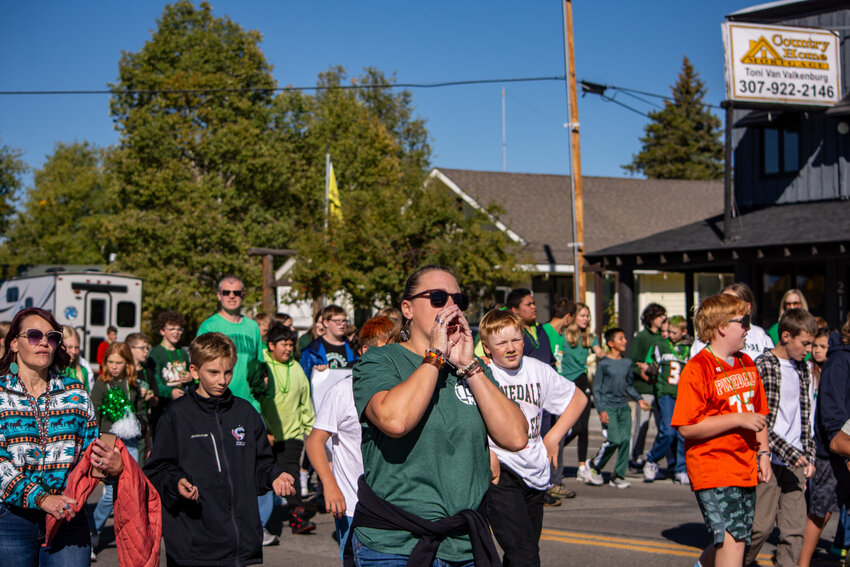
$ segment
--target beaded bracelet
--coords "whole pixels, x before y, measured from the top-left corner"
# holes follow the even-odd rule
[[[444,365],[445,359],[441,351],[433,348],[430,348],[426,350],[422,363],[423,364],[428,364],[433,366],[439,369]]]
[[[40,508],[45,499],[49,496],[49,493],[45,491],[35,499],[35,505]]]
[[[462,379],[466,379],[482,369],[477,359],[473,359],[473,361],[462,369],[457,372],[457,376]]]

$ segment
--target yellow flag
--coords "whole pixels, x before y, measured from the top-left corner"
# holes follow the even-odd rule
[[[328,179],[328,189],[329,211],[330,216],[333,216],[337,221],[342,222],[343,219],[338,187],[332,163],[330,163]]]

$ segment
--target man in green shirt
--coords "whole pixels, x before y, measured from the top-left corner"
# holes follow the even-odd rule
[[[254,360],[264,361],[262,340],[258,324],[248,317],[244,317],[241,312],[245,294],[243,282],[235,276],[226,276],[218,284],[217,296],[221,307],[217,313],[203,322],[199,328],[198,335],[213,332],[221,332],[233,341],[237,349],[237,361],[229,387],[233,395],[240,397],[252,404],[256,410],[260,413],[260,404],[252,394],[247,377],[248,362]]]
[[[661,326],[666,319],[666,308],[656,303],[651,303],[644,308],[641,317],[643,328],[635,336],[631,344],[629,356],[633,363],[634,387],[644,400],[650,403],[654,402],[654,377],[647,374],[647,370],[651,370],[650,366],[645,362],[647,355],[656,345],[661,340],[660,333]],[[634,404],[633,429],[631,440],[632,446],[630,467],[642,471],[645,461],[643,455],[651,411],[643,411],[638,404]]]

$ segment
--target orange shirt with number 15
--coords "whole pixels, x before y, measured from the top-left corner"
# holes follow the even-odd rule
[[[753,412],[767,415],[768,409],[763,384],[754,363],[746,354],[738,353],[732,366],[712,355],[708,349],[703,349],[686,364],[680,377],[677,399],[671,423],[672,427],[697,424],[707,417],[739,412]],[[693,491],[727,486],[752,487],[758,484],[757,457],[758,444],[755,431],[736,428],[710,438],[685,440],[687,470]]]

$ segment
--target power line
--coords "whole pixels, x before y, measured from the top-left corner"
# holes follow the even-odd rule
[[[566,76],[549,76],[491,79],[480,79],[436,82],[432,83],[393,83],[314,86],[260,87],[176,89],[96,89],[74,90],[34,90],[0,91],[0,96],[79,95],[151,94],[208,94],[223,93],[268,92],[317,91],[326,90],[367,90],[400,88],[421,89],[439,88],[459,86],[514,83],[564,81]],[[587,81],[580,81],[586,93],[603,94],[605,89],[620,91],[639,100],[635,95],[641,95],[673,102],[673,97],[624,87],[591,83]],[[703,103],[707,108],[722,109],[717,105]],[[588,89],[585,85],[591,85],[600,91]],[[647,101],[641,100],[647,104],[652,104]]]
[[[94,90],[38,90],[0,91],[0,95],[10,96],[19,95],[62,95],[131,94],[204,94],[254,92],[280,92],[303,91],[338,90],[363,90],[403,88],[438,88],[469,85],[556,81],[565,81],[565,76],[549,76],[547,77],[535,77],[449,81],[430,83],[392,83],[313,86],[298,87],[294,86],[282,87],[255,87],[221,88],[175,89],[116,89]]]

